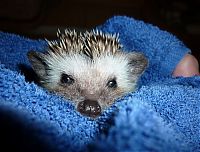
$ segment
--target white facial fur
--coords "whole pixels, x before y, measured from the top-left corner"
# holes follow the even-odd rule
[[[135,87],[135,85],[133,82],[133,76],[131,80],[130,77],[128,66],[128,61],[127,56],[123,54],[115,55],[116,56],[110,55],[104,55],[97,58],[93,60],[90,59],[86,56],[79,54],[73,54],[69,55],[65,54],[61,56],[59,55],[54,55],[50,54],[46,59],[46,61],[48,65],[51,70],[49,70],[48,77],[49,82],[47,87],[53,89],[57,87],[59,82],[60,82],[60,77],[62,73],[65,73],[69,75],[72,75],[75,80],[75,81],[79,81],[83,88],[85,88],[84,85],[92,87],[87,91],[95,91],[96,85],[103,85],[103,83],[105,83],[110,79],[115,77],[117,79],[118,87],[126,92],[133,91]],[[106,83],[105,86],[106,88]]]

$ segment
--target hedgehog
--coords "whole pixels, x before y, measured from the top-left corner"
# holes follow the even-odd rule
[[[125,95],[136,90],[138,80],[148,65],[148,61],[144,54],[137,51],[128,51],[124,50],[122,45],[119,41],[119,34],[114,34],[104,33],[98,30],[94,30],[82,32],[67,29],[62,32],[58,29],[57,35],[57,39],[52,41],[46,40],[48,45],[44,52],[29,51],[27,55],[32,67],[38,78],[41,86],[52,92],[62,96],[73,102],[78,112],[83,115],[92,118],[96,118],[107,108],[113,104],[116,100]]]

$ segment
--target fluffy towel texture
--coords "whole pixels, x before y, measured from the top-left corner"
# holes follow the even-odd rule
[[[180,60],[189,50],[183,43],[169,33],[162,31],[156,27],[127,17],[118,16],[108,20],[106,23],[97,28],[105,32],[112,33],[119,33],[121,42],[124,46],[125,50],[129,51],[136,50],[144,52],[150,61],[149,67],[146,71],[141,79],[141,86],[135,93],[131,93],[119,100],[111,107],[104,112],[98,119],[94,120],[81,116],[75,109],[73,104],[58,96],[54,95],[39,87],[26,78],[33,74],[29,72],[30,66],[26,57],[26,53],[30,50],[43,51],[47,44],[41,40],[32,40],[11,34],[0,32],[0,59],[1,63],[0,68],[0,122],[1,144],[0,148],[4,147],[9,148],[6,144],[10,144],[18,150],[25,151],[200,151],[200,77],[184,78],[171,78],[170,74],[173,70],[175,66]]]

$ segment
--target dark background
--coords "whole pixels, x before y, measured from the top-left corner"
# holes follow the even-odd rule
[[[107,19],[115,15],[126,15],[155,25],[174,34],[186,44],[192,51],[192,52],[200,62],[200,46],[199,48],[200,40],[200,0],[129,0],[57,0],[0,0],[0,30],[7,32],[11,32],[35,39],[42,38],[55,39],[57,28],[75,28],[81,30],[89,29],[101,24]]]

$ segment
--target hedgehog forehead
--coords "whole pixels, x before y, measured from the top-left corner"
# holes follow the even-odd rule
[[[84,55],[78,54],[75,54],[71,55],[62,56],[58,57],[57,55],[55,58],[49,57],[49,59],[47,59],[48,64],[51,70],[57,75],[59,75],[59,73],[65,73],[73,76],[79,80],[86,79],[89,81],[95,80],[96,81],[98,80],[103,81],[107,81],[107,80],[115,77],[120,80],[121,79],[127,79],[127,69],[128,65],[127,60],[124,55],[109,55],[101,56],[92,60],[86,56]]]

